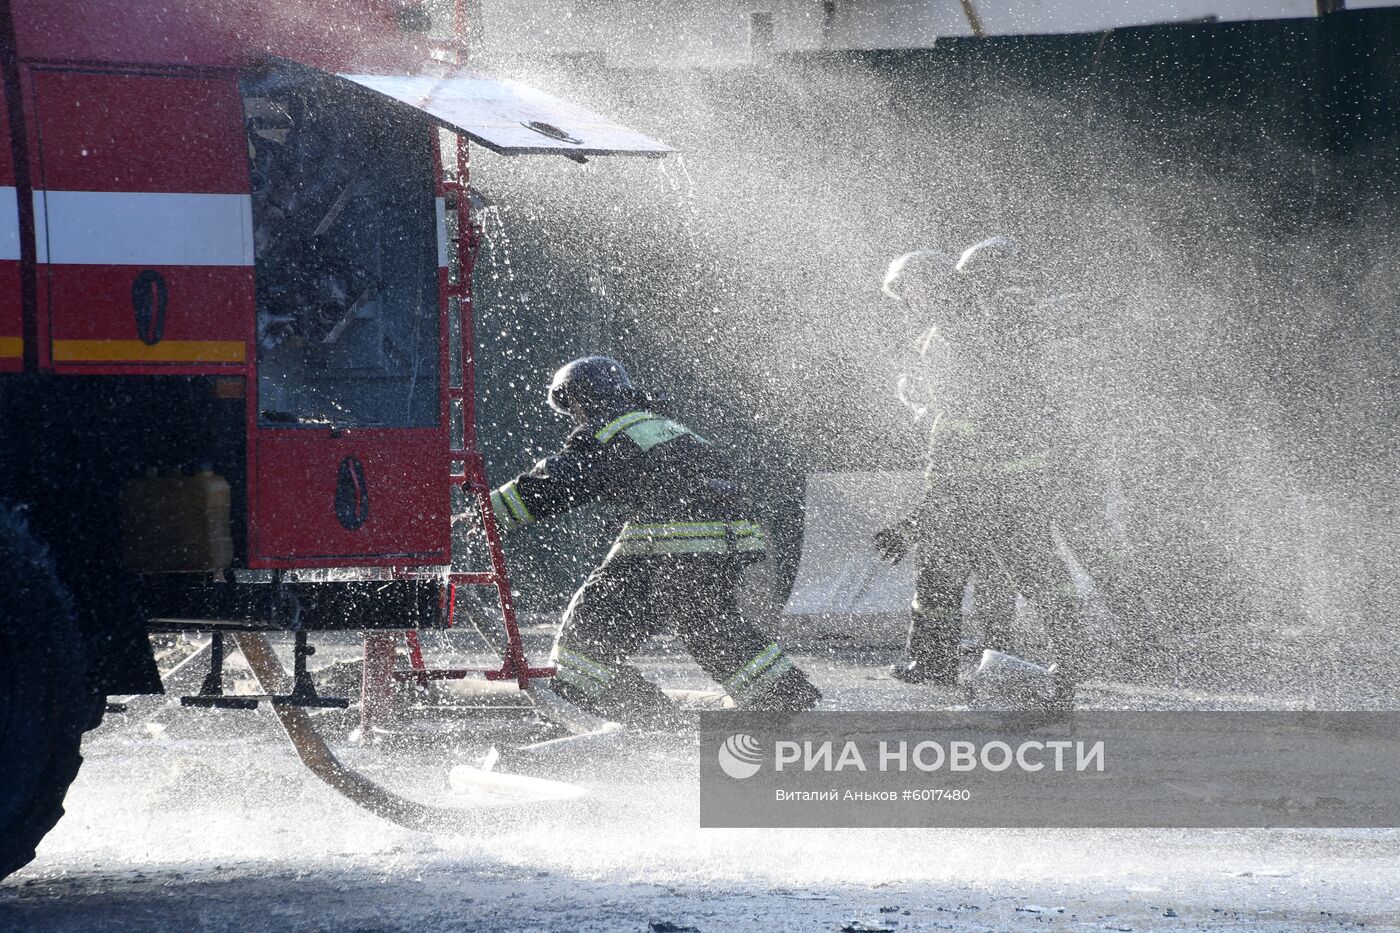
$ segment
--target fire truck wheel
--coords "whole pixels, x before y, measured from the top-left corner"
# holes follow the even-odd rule
[[[83,731],[99,718],[96,712],[105,706],[105,698],[92,696],[86,686],[83,648],[70,602],[44,549],[34,540],[19,510],[0,502],[0,594],[4,594],[0,617],[0,879],[32,861],[38,843],[63,814],[63,800],[80,764],[80,742]]]

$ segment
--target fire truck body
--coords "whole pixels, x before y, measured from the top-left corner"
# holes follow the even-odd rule
[[[506,153],[660,155],[667,147],[532,89],[459,71],[422,9],[389,0],[242,0],[212,4],[197,0],[0,0],[0,362],[0,580],[11,584],[0,619],[0,758],[23,753],[26,695],[14,670],[46,670],[50,689],[104,696],[161,691],[148,640],[149,627],[410,629],[449,621],[454,486],[482,504],[486,492],[473,421],[466,138]],[[491,570],[459,579],[497,585],[509,620],[509,586],[488,506],[481,517],[492,547]],[[68,626],[36,617],[67,600],[74,609]],[[516,642],[507,664],[524,685],[529,674]],[[0,793],[0,850],[11,850],[8,813]],[[79,642],[56,652],[35,647],[45,639]],[[33,702],[54,706],[36,681]]]
[[[268,180],[250,143],[259,116],[245,115],[243,89],[256,82],[258,44],[210,39],[219,24],[237,24],[236,11],[164,10],[151,5],[35,3],[11,10],[22,110],[11,116],[3,182],[18,193],[10,234],[1,330],[6,368],[20,372],[5,389],[6,498],[22,503],[72,591],[90,644],[90,673],[103,693],[158,689],[148,668],[132,678],[148,614],[217,619],[232,601],[253,616],[264,600],[187,575],[138,586],[118,561],[123,537],[141,536],[143,529],[121,526],[120,489],[145,469],[178,474],[205,463],[230,483],[235,570],[306,566],[439,565],[449,563],[448,438],[444,425],[439,270],[429,129],[425,121],[396,120],[406,176],[418,184],[416,267],[420,325],[430,326],[412,363],[422,364],[416,423],[384,427],[353,416],[345,422],[260,407],[259,348],[278,337],[257,334],[259,297],[306,300],[319,283],[308,283],[296,294],[275,295],[311,258],[330,261],[303,230],[298,245],[258,244],[254,215],[282,185],[287,199],[307,201],[293,186],[305,178]],[[438,604],[420,580],[391,584],[420,598],[359,601],[361,624],[413,625],[428,621],[408,609]],[[352,35],[359,48],[404,47],[388,7]],[[23,289],[24,231],[33,224],[33,287]],[[290,356],[309,336],[286,334],[271,355]],[[336,128],[317,118],[309,129],[330,147]],[[359,235],[343,228],[322,233],[327,242]],[[338,218],[347,225],[364,217],[353,205]],[[20,198],[34,205],[31,218],[21,217]],[[339,64],[322,42],[322,61]],[[302,203],[302,214],[330,206]],[[80,580],[62,571],[83,566]]]
[[[631,149],[659,153],[666,148],[525,88],[474,76],[424,73],[434,54],[422,11],[391,2],[83,3],[34,0],[8,11],[6,79],[18,83],[0,163],[0,368],[21,375],[5,388],[6,498],[28,504],[62,567],[69,547],[81,556],[92,586],[131,587],[126,575],[104,567],[141,528],[122,527],[118,492],[143,470],[190,472],[206,464],[232,485],[234,570],[254,572],[298,568],[439,568],[451,563],[450,482],[453,443],[448,344],[452,252],[438,126],[447,126],[501,150],[586,154]],[[430,604],[417,581],[399,581],[407,596],[380,606],[365,598],[353,627],[424,625]],[[185,578],[151,588],[163,614],[216,613],[225,591]],[[604,146],[572,135],[579,124],[608,137]],[[124,599],[105,594],[103,627],[120,627],[109,611]],[[300,624],[349,624],[339,611]]]

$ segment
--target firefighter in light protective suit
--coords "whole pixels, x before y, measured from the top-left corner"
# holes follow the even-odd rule
[[[1044,292],[1020,274],[1012,240],[991,236],[952,258],[926,251],[895,260],[883,290],[900,301],[927,328],[917,340],[917,358],[899,382],[900,398],[929,433],[926,494],[912,512],[875,535],[876,549],[894,563],[914,551],[915,594],[905,656],[891,672],[906,683],[956,684],[963,595],[969,576],[975,577],[978,614],[1010,618],[1018,594],[1026,598],[1042,617],[1057,667],[1054,703],[1072,704],[1074,676],[1072,650],[1079,605],[1071,577],[1055,546],[1053,526],[1057,516],[1074,512],[1071,497],[1081,489],[1069,432],[1054,395],[1047,387],[1047,346],[1053,338],[1054,311]],[[915,261],[933,268],[920,275],[900,275]]]
[[[740,617],[736,594],[744,567],[765,556],[766,540],[732,478],[731,460],[720,448],[678,422],[652,411],[619,362],[602,355],[574,360],[557,371],[547,392],[550,407],[573,418],[575,427],[561,450],[491,493],[497,524],[506,529],[549,519],[589,502],[601,501],[626,520],[609,553],[572,598],[564,615],[551,658],[557,669],[554,687],[564,698],[598,715],[635,724],[667,725],[674,708],[670,700],[627,661],[633,652],[670,623],[699,667],[722,685],[741,709],[800,711],[814,707],[821,696],[778,645]]]

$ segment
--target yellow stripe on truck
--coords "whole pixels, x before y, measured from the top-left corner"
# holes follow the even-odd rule
[[[14,359],[23,357],[23,340],[19,337],[0,337],[0,359]]]
[[[137,340],[54,340],[53,345],[53,358],[55,362],[130,362],[243,363],[247,357],[244,341],[185,341],[163,340],[153,345]]]

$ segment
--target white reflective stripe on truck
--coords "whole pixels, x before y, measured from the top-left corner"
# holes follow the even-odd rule
[[[37,260],[56,264],[119,265],[253,266],[253,232],[250,195],[226,194],[58,191],[34,190]],[[20,259],[19,223],[15,187],[0,187],[0,260]]]

